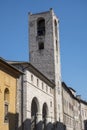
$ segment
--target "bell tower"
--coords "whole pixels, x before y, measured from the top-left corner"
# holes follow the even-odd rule
[[[41,72],[49,79],[53,82],[55,83],[54,104],[55,102],[55,120],[58,121],[62,122],[63,120],[62,102],[62,94],[61,81],[61,77],[60,60],[60,52],[59,35],[59,21],[55,14],[54,13],[53,9],[48,10],[50,11],[44,12],[33,14],[29,13],[29,49],[30,63]]]

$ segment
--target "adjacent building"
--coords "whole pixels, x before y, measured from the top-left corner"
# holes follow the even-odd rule
[[[80,117],[81,121],[81,129],[84,130],[85,129],[86,130],[87,128],[87,102],[82,100],[81,98],[80,108],[81,118]]]
[[[17,80],[20,76],[23,73],[13,67],[14,66],[10,65],[1,58],[0,59],[0,130],[15,130],[17,127],[18,118],[18,114],[16,110],[16,102],[17,90],[16,92],[17,88]]]
[[[68,88],[64,82],[62,84],[62,89],[63,103],[63,122],[66,127],[66,130],[73,130],[74,122],[74,104],[73,106],[74,100],[73,95],[69,88]]]
[[[76,91],[73,89],[69,87],[63,82],[62,83],[62,89],[63,95],[62,93],[63,99],[63,122],[66,128],[66,130],[78,130],[76,129],[81,130],[86,130],[87,128],[87,102],[83,100],[82,100],[80,95],[76,95]]]

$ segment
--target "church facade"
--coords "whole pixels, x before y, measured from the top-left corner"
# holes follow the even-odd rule
[[[61,70],[60,55],[60,51],[59,30],[59,21],[54,12],[53,9],[48,10],[50,11],[38,13],[35,14],[29,13],[29,58],[30,62],[7,62],[10,64],[14,66],[18,69],[23,72],[23,76],[22,74],[18,81],[19,86],[17,90],[17,112],[19,116],[18,121],[18,130],[86,130],[87,128],[87,102],[81,99],[80,96],[77,96],[75,90],[74,90],[66,85],[65,83],[61,81]]]

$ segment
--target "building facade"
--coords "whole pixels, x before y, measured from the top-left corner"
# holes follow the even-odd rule
[[[73,103],[74,99],[73,98],[71,92],[67,86],[66,87],[65,83],[62,83],[62,87],[63,87],[62,91],[63,99],[63,122],[66,127],[66,130],[73,130],[74,122],[74,111],[73,108],[74,110],[73,106],[74,108]]]
[[[23,101],[20,100],[20,98],[17,100],[18,104],[22,104],[20,103],[22,102],[24,103],[20,106],[17,106],[19,111],[18,112],[21,117],[21,114],[20,107],[23,107],[23,113],[21,125],[20,124],[18,130],[20,129],[21,130],[34,130],[51,129],[53,128],[53,124],[55,120],[54,113],[54,92],[55,84],[52,82],[39,71],[29,63],[27,62],[14,62],[10,64],[13,64],[22,71],[23,71],[24,75],[23,74],[21,79],[20,77],[20,81],[22,79],[23,90],[21,88],[21,91],[23,91]],[[19,92],[18,93],[19,95]]]
[[[82,100],[81,99],[80,107],[81,119],[81,129],[84,130],[85,129],[86,130],[87,128],[87,102]]]
[[[80,96],[78,95],[76,95],[76,91],[71,88],[69,88],[63,81],[62,85],[63,91],[62,89],[63,95],[63,122],[66,127],[66,130],[78,130],[76,129],[81,130],[86,130],[87,128],[87,102],[82,100]]]
[[[17,84],[17,80],[19,77],[21,73],[20,71],[14,68],[6,62],[1,58],[0,59],[0,130],[15,130],[17,126],[18,116],[16,109],[16,94]]]

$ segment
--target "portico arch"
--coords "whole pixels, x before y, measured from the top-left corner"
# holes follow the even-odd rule
[[[42,110],[42,114],[43,126],[43,130],[46,130],[47,118],[48,112],[48,108],[46,103],[44,103],[43,106]]]
[[[39,103],[37,98],[35,97],[34,97],[31,104],[31,130],[37,130],[37,119],[38,121],[37,117],[38,119],[37,114],[39,110]]]

